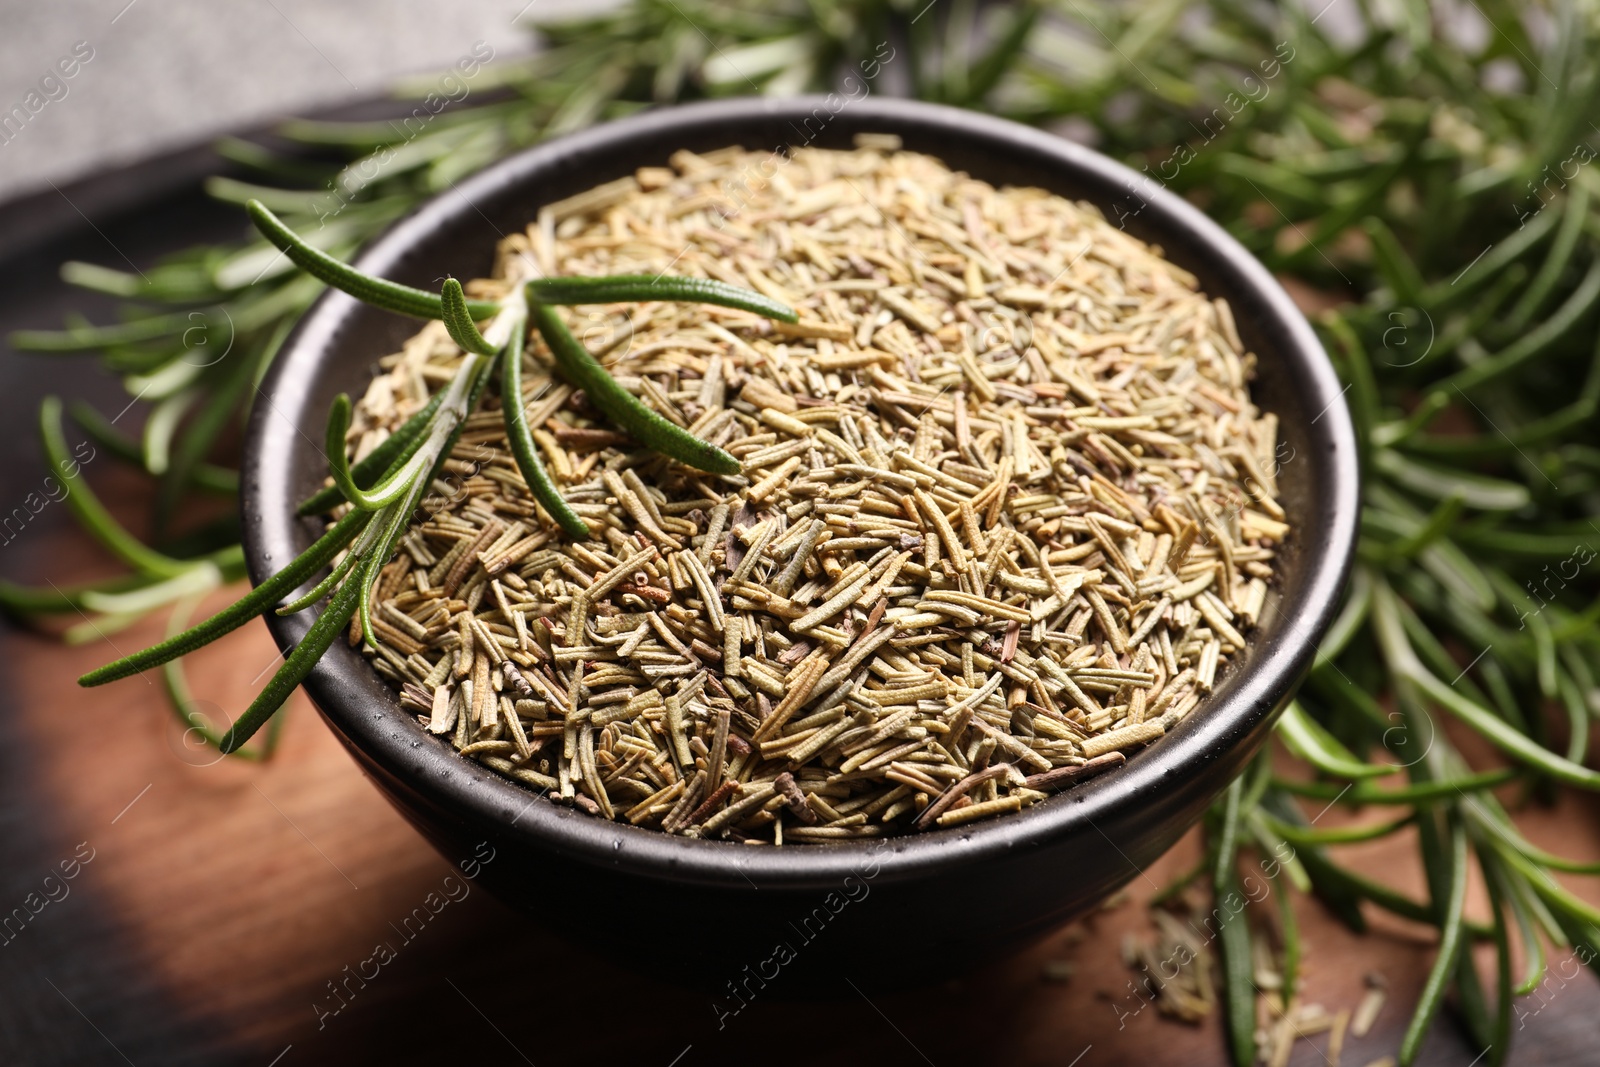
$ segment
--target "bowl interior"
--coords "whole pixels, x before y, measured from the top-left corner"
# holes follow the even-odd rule
[[[1228,299],[1246,348],[1258,355],[1254,400],[1281,420],[1280,491],[1294,531],[1281,556],[1281,574],[1243,664],[1227,673],[1209,699],[1165,738],[1131,755],[1127,765],[1018,814],[960,828],[894,838],[873,850],[889,879],[1073,835],[1100,833],[1121,842],[1130,861],[1142,867],[1176,838],[1250,754],[1309,663],[1346,578],[1355,535],[1357,484],[1353,431],[1331,365],[1306,322],[1267,271],[1214,223],[1148,179],[1084,148],[1024,127],[968,112],[902,101],[832,97],[783,101],[741,100],[671,108],[603,126],[530,150],[483,172],[400,223],[359,259],[366,270],[435,291],[446,274],[469,278],[489,273],[496,241],[533,221],[540,206],[649,165],[663,165],[677,149],[847,147],[858,132],[885,132],[989,183],[1039,186],[1087,202],[1197,276],[1208,295]],[[738,849],[721,842],[689,841],[573,813],[454,755],[446,742],[422,731],[359,654],[339,641],[305,683],[334,728],[365,757],[472,825],[494,827],[569,856],[717,885],[822,885],[849,872],[868,845],[844,844],[777,850]],[[321,485],[327,467],[319,445],[326,409],[336,393],[363,389],[377,358],[397,350],[419,325],[332,292],[322,299],[275,361],[248,433],[244,496],[246,548],[255,581],[276,570],[320,532],[317,523],[293,517],[293,505]],[[267,619],[281,645],[299,640],[311,622],[309,614]]]

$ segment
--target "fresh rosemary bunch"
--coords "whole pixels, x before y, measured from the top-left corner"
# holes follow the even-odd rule
[[[1592,963],[1600,946],[1600,912],[1562,886],[1555,874],[1588,869],[1537,849],[1521,835],[1507,809],[1598,783],[1586,757],[1600,698],[1592,666],[1599,654],[1600,354],[1593,337],[1600,294],[1600,222],[1592,117],[1599,92],[1600,10],[1594,0],[1481,0],[1449,16],[1417,0],[1328,5],[1040,0],[978,4],[970,0],[634,0],[613,12],[544,28],[539,55],[493,68],[505,98],[446,114],[412,139],[386,123],[290,123],[282,134],[309,154],[287,156],[231,141],[223,150],[256,181],[216,180],[211,191],[226,200],[260,199],[331,255],[344,257],[418,201],[519,146],[650,104],[718,95],[832,90],[870,58],[884,69],[872,88],[981,108],[1085,138],[1206,209],[1301,293],[1327,307],[1316,323],[1343,376],[1364,451],[1365,494],[1359,572],[1303,691],[1276,731],[1302,770],[1278,775],[1264,755],[1207,818],[1208,857],[1193,874],[1226,897],[1244,863],[1269,863],[1356,929],[1373,907],[1439,926],[1441,946],[1400,1056],[1412,1062],[1450,987],[1485,1062],[1502,1062],[1510,1045],[1515,1000],[1542,982],[1547,948]],[[127,442],[82,408],[69,409],[91,435],[155,475],[158,519],[173,514],[189,493],[232,492],[232,472],[206,463],[284,334],[320,288],[261,244],[194,250],[136,276],[78,263],[63,268],[68,281],[134,301],[123,323],[14,338],[14,347],[96,354],[150,405],[141,443]],[[0,602],[25,617],[78,609],[105,613],[98,625],[130,620],[240,573],[236,547],[212,542],[202,554],[155,553],[113,522],[77,477],[70,498],[83,525],[132,570],[127,578],[61,593],[0,586]],[[1336,862],[1341,845],[1417,827],[1428,897],[1413,900]],[[1228,923],[1221,938],[1234,1062],[1254,1058],[1250,927]],[[1448,739],[1440,715],[1498,747],[1508,766],[1473,771]],[[1491,891],[1491,919],[1482,925],[1463,917],[1461,887],[1475,865]],[[1332,804],[1386,813],[1380,820],[1330,829],[1307,816]],[[1467,948],[1485,938],[1495,946],[1495,989],[1483,990]],[[65,473],[59,403],[42,411],[51,463]],[[1295,988],[1294,909],[1283,906],[1285,989]],[[350,478],[371,493],[383,471],[355,464]],[[195,355],[231,342],[236,357],[214,363]],[[340,211],[327,215],[325,189],[341,191]],[[338,503],[336,490],[317,497],[313,511]],[[1111,208],[1136,218],[1138,199]]]
[[[278,572],[222,612],[155,645],[84,675],[79,684],[94,687],[163,665],[221,637],[269,610],[292,615],[328,597],[330,602],[260,694],[216,742],[224,753],[234,752],[262,728],[356,615],[367,644],[376,647],[370,616],[373,589],[494,372],[498,371],[506,429],[518,467],[536,500],[569,538],[588,539],[589,527],[563,499],[539,459],[527,425],[520,384],[521,365],[530,323],[538,330],[561,373],[585,391],[592,404],[643,445],[702,471],[737,474],[741,466],[733,456],[685,431],[622,388],[572,334],[551,305],[684,299],[736,308],[792,323],[796,313],[768,297],[714,280],[642,275],[578,278],[513,277],[511,295],[499,302],[468,302],[459,280],[446,279],[441,296],[367,275],[312,247],[257,200],[245,205],[258,229],[306,273],[375,307],[412,317],[441,320],[466,356],[450,381],[420,410],[353,467],[345,455],[351,408],[348,395],[338,395],[329,412],[325,441],[333,487],[307,501],[301,513],[319,513],[347,503],[349,508],[318,540]],[[144,568],[166,563],[137,542],[128,537],[124,555]],[[279,603],[343,553],[343,558],[308,591],[280,607]],[[218,566],[208,560],[173,566],[173,581],[182,581],[191,569]],[[121,531],[108,516],[96,516],[105,529]],[[47,444],[60,434],[47,422]],[[526,271],[531,261],[514,261]],[[491,320],[485,332],[476,323]]]

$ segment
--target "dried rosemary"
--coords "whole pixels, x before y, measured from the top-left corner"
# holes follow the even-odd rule
[[[423,726],[487,766],[607,817],[681,834],[775,843],[844,840],[971,821],[1020,809],[1120,761],[1192,711],[1244,647],[1270,589],[1276,547],[1289,532],[1275,498],[1276,422],[1249,403],[1250,364],[1225,305],[1201,295],[1194,279],[1084,206],[1032,189],[996,189],[876,137],[854,152],[798,150],[765,182],[766,157],[738,149],[689,154],[551,206],[500,247],[500,273],[533,265],[570,304],[582,278],[677,271],[753,291],[799,312],[792,321],[770,321],[755,308],[658,302],[624,308],[604,285],[591,285],[615,389],[644,402],[658,420],[737,460],[738,471],[676,465],[598,419],[605,399],[565,369],[590,356],[551,306],[535,317],[539,337],[486,410],[471,416],[435,490],[378,581],[370,653]],[[447,315],[382,363],[345,441],[359,458],[381,449],[483,345]],[[521,471],[532,449],[592,536],[571,539],[541,516]],[[481,295],[508,289],[500,277],[475,284]]]

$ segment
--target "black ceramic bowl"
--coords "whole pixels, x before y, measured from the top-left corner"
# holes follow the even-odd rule
[[[446,742],[423,731],[358,653],[337,642],[304,684],[328,723],[388,799],[450,859],[467,859],[487,840],[481,882],[504,899],[625,960],[643,922],[679,949],[668,971],[723,986],[760,974],[830,969],[829,986],[792,984],[790,989],[850,995],[840,975],[863,986],[932,981],[1018,946],[1096,905],[1174,844],[1254,753],[1310,663],[1347,575],[1356,533],[1359,478],[1352,427],[1331,365],[1307,323],[1266,269],[1196,208],[1096,152],[1032,129],[970,112],[904,101],[734,100],[662,109],[558,139],[497,164],[398,224],[360,258],[359,267],[435,291],[446,272],[470,278],[488,273],[496,240],[527,225],[542,205],[649,165],[662,165],[679,148],[815,146],[848,148],[857,132],[885,132],[991,183],[1038,186],[1091,203],[1196,275],[1207,294],[1230,301],[1245,345],[1260,356],[1253,396],[1283,427],[1282,501],[1295,531],[1281,558],[1284,573],[1246,658],[1195,713],[1120,768],[1016,815],[882,842],[765,848],[671,837],[560,806],[453,753]],[[377,357],[396,350],[418,325],[331,292],[319,301],[274,363],[248,430],[244,476],[245,547],[253,579],[261,581],[314,539],[318,524],[294,516],[294,504],[321,484],[327,468],[318,446],[329,402],[340,391],[360,393]],[[312,621],[309,612],[267,621],[285,649],[300,639]]]

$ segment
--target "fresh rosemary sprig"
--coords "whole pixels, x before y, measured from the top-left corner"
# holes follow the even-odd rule
[[[440,297],[368,275],[313,249],[257,200],[246,208],[264,234],[310,274],[374,306],[402,314],[439,318],[467,355],[449,383],[389,440],[400,441],[384,453],[382,472],[369,486],[361,486],[345,452],[352,408],[348,395],[338,395],[331,407],[324,441],[337,497],[316,496],[327,508],[347,503],[351,508],[317,542],[231,607],[149,649],[118,660],[79,679],[84,686],[104,684],[174,660],[218,638],[273,607],[343,551],[344,559],[308,593],[277,609],[279,614],[297,613],[331,594],[327,607],[252,704],[216,742],[224,753],[236,752],[276,711],[355,616],[366,642],[376,646],[371,623],[371,591],[427,491],[447,459],[495,366],[500,367],[502,411],[518,464],[535,497],[569,537],[588,539],[589,528],[561,497],[535,452],[521,399],[520,368],[531,313],[549,344],[557,367],[643,445],[712,473],[735,474],[741,466],[732,456],[677,427],[618,385],[567,329],[546,301],[589,303],[687,299],[750,310],[792,323],[794,311],[761,295],[721,283],[676,277],[626,276],[577,280],[513,279],[512,295],[497,303],[469,302],[459,281],[447,278]],[[202,567],[221,576],[212,560],[187,564],[163,558],[130,537],[86,491],[73,504],[112,550],[136,567],[178,583]],[[44,424],[47,453],[66,476],[57,405],[47,406]],[[479,331],[474,318],[492,319],[486,334]],[[360,472],[369,478],[377,463]]]
[[[1484,1009],[1470,967],[1445,959],[1417,1017],[1431,1019],[1445,987],[1457,982],[1464,1011],[1500,1063],[1510,1046],[1509,1003],[1539,985],[1546,946],[1600,947],[1600,918],[1550,874],[1564,866],[1522,842],[1495,791],[1516,783],[1532,800],[1593,781],[1585,756],[1600,700],[1592,666],[1600,652],[1595,556],[1600,553],[1600,353],[1594,342],[1600,234],[1592,129],[1600,29],[1592,3],[1538,4],[1535,20],[1519,0],[1477,0],[1487,44],[1470,47],[1423,5],[1358,5],[1355,39],[1298,5],[1116,4],[1100,0],[926,5],[919,0],[640,0],[603,15],[542,27],[546,50],[493,71],[512,98],[443,115],[385,167],[372,165],[405,137],[388,123],[291,123],[282,131],[309,159],[234,144],[227,154],[268,184],[214,181],[222,200],[266,199],[332,257],[344,257],[420,200],[520,146],[652,103],[740,93],[910,88],[915,95],[1069,128],[1199,204],[1283,276],[1337,304],[1316,322],[1343,375],[1366,455],[1361,567],[1340,617],[1279,736],[1307,768],[1301,777],[1260,772],[1232,810],[1220,805],[1212,829],[1234,820],[1241,856],[1294,855],[1284,874],[1357,928],[1367,906],[1448,925],[1460,829],[1493,894],[1494,924],[1462,924],[1463,938],[1493,940],[1499,962],[1494,1004]],[[321,289],[262,244],[195,249],[135,275],[79,263],[63,268],[70,282],[135,302],[125,323],[13,338],[13,346],[54,353],[94,352],[152,404],[138,455],[159,484],[158,513],[172,515],[188,491],[227,491],[227,471],[207,465],[217,426],[195,416],[216,409],[236,418],[282,334]],[[1298,806],[1300,797],[1430,820],[1421,854],[1431,898],[1419,903],[1342,867]],[[128,577],[64,591],[0,585],[0,604],[26,617],[77,610],[184,602],[157,561],[137,552]],[[1442,710],[1497,742],[1513,767],[1473,772],[1449,745],[1435,716]],[[356,485],[370,489],[435,415],[426,409],[349,472]],[[348,190],[336,214],[318,216],[322,188]],[[105,544],[129,548],[94,515],[85,524]],[[338,502],[335,488],[302,509],[317,514]],[[270,606],[327,563],[326,559],[258,607]],[[218,366],[201,357],[232,342],[232,356]],[[1529,961],[1518,976],[1510,970],[1517,945]],[[1376,767],[1409,780],[1380,786]],[[1252,996],[1239,971],[1229,995]],[[241,572],[217,556],[224,579]]]

